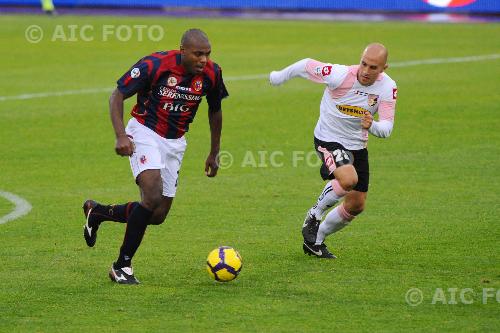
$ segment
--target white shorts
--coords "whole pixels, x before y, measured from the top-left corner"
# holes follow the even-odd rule
[[[163,195],[169,197],[175,197],[177,185],[178,176],[187,143],[184,136],[177,139],[167,139],[162,137],[152,130],[141,124],[135,118],[131,118],[126,128],[126,133],[131,136],[135,146],[134,154],[129,158],[132,171],[136,180],[140,173],[146,170],[159,169],[161,173],[163,188]]]

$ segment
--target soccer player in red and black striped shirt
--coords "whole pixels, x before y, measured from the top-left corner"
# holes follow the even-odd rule
[[[205,172],[208,177],[214,177],[218,170],[218,157],[222,124],[221,100],[228,96],[223,80],[221,67],[210,60],[211,46],[205,33],[198,29],[190,29],[182,36],[180,50],[153,53],[143,58],[138,62],[117,81],[117,87],[110,97],[110,114],[116,137],[116,153],[122,156],[129,156],[133,174],[141,192],[141,201],[118,205],[102,205],[92,200],[87,200],[83,207],[85,216],[87,220],[84,226],[84,236],[88,246],[94,246],[99,225],[104,221],[114,221],[128,224],[117,261],[112,265],[109,275],[112,281],[123,284],[137,284],[138,282],[133,273],[131,260],[140,244],[148,224],[161,224],[166,218],[176,192],[177,179],[186,145],[186,141],[184,136],[195,116],[203,96],[207,96],[209,120],[211,135],[211,149],[205,163]],[[137,102],[131,112],[133,117],[125,128],[123,120],[123,100],[137,94]]]

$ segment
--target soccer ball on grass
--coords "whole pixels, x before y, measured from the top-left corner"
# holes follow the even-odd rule
[[[210,276],[216,280],[222,282],[227,282],[232,280],[236,278],[240,272],[242,267],[242,259],[238,252],[234,248],[227,246],[220,246],[209,253],[207,260],[207,269]]]

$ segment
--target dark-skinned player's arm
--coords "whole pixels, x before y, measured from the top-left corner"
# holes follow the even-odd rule
[[[155,69],[158,68],[160,60],[153,54],[145,57],[140,60],[127,71],[121,77],[117,82],[117,87],[110,96],[109,103],[110,115],[116,138],[115,150],[118,155],[123,156],[131,156],[134,152],[135,148],[131,137],[127,136],[123,119],[124,107],[124,100],[142,91],[151,89],[151,81],[155,74]]]
[[[219,67],[216,76],[216,83],[214,87],[207,96],[207,102],[209,107],[208,114],[211,136],[211,149],[205,163],[205,172],[208,177],[215,177],[219,168],[219,160],[220,142],[222,127],[222,109],[221,105],[223,99],[229,96],[222,77],[222,71]]]
[[[134,145],[131,139],[126,135],[123,119],[124,108],[124,104],[125,96],[116,88],[111,95],[109,101],[110,118],[115,132],[116,139],[115,150],[118,155],[123,156],[131,156],[134,151]]]
[[[211,135],[211,147],[210,152],[206,160],[205,165],[205,172],[208,177],[212,177],[216,176],[219,166],[219,160],[220,142],[222,127],[222,110],[215,110],[209,109],[208,114],[209,123]]]

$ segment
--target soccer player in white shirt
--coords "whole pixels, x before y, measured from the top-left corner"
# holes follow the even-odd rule
[[[270,75],[270,83],[275,86],[280,85],[294,77],[301,77],[326,85],[320,105],[320,116],[314,131],[315,147],[323,163],[320,172],[323,179],[328,180],[315,205],[307,212],[302,231],[304,239],[303,247],[304,253],[322,258],[335,258],[324,243],[325,237],[338,231],[347,225],[364,210],[369,182],[369,170],[367,145],[368,133],[382,138],[389,137],[393,128],[397,91],[396,83],[386,74],[388,52],[383,44],[373,43],[367,46],[362,54],[359,65],[349,66],[319,62],[308,58],[297,62],[279,71],[273,71]],[[343,199],[343,202],[330,211],[321,223],[326,211]],[[378,112],[378,121],[372,117]]]

